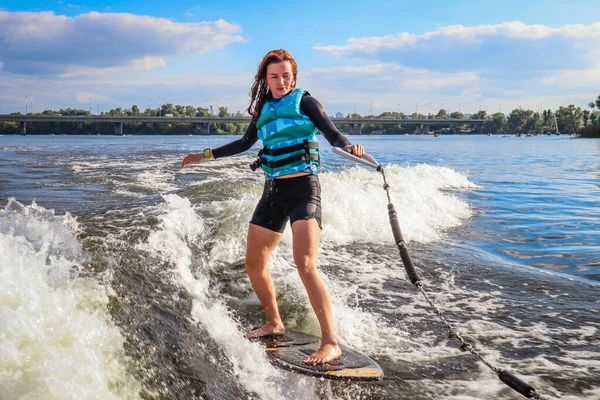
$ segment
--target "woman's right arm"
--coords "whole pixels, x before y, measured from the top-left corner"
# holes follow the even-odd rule
[[[251,121],[244,135],[239,139],[222,146],[215,149],[209,150],[210,159],[215,159],[229,156],[241,153],[251,148],[255,144],[258,139],[256,123]],[[184,168],[187,164],[200,162],[207,159],[204,152],[199,153],[190,153],[183,159],[182,168]]]

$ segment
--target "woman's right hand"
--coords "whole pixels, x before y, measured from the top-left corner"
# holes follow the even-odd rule
[[[189,154],[183,159],[182,164],[182,168],[191,163],[196,163],[204,161],[206,158],[204,152],[200,152],[202,153],[191,153]]]
[[[365,153],[364,148],[362,145],[356,144],[351,144],[344,146],[344,150],[357,157],[361,158],[363,157]]]

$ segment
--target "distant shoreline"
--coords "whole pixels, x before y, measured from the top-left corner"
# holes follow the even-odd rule
[[[239,136],[243,134],[232,134],[228,133],[218,134],[190,134],[186,133],[176,134],[162,134],[164,133],[150,134],[146,133],[117,135],[108,133],[96,134],[72,133],[59,134],[45,133],[28,133],[24,135],[17,133],[0,133],[0,136],[100,136],[104,137],[111,136],[115,137],[138,136],[182,136],[205,137]],[[427,134],[403,133],[388,133],[366,134],[353,134],[342,132],[343,135],[357,137],[380,136],[416,136],[435,137],[436,135],[443,136],[517,136],[517,133],[490,133],[490,134],[482,132],[468,133],[431,133]],[[528,136],[551,136],[568,135],[566,134],[532,134],[530,135],[522,134],[523,137]]]

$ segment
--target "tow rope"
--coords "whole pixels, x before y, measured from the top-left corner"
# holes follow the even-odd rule
[[[504,369],[497,368],[481,356],[470,343],[467,342],[455,328],[449,323],[440,310],[433,302],[426,293],[422,279],[415,267],[408,252],[400,227],[397,213],[394,206],[391,201],[391,197],[389,191],[390,187],[386,179],[383,167],[372,157],[365,153],[363,158],[359,158],[351,154],[340,148],[333,147],[333,152],[338,155],[353,161],[373,168],[382,174],[384,183],[383,187],[386,191],[388,202],[387,206],[389,219],[395,242],[398,248],[401,260],[410,281],[423,295],[427,302],[448,330],[447,334],[449,339],[456,339],[461,342],[460,349],[462,352],[468,351],[482,361],[482,363],[492,370],[502,382],[527,398],[534,398],[540,400],[548,400],[548,398],[540,394],[530,385],[515,375]]]

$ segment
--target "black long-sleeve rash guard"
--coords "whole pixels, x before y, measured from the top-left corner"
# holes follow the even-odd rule
[[[352,143],[342,134],[338,130],[326,114],[321,104],[314,98],[310,94],[306,93],[301,100],[301,111],[308,116],[318,129],[323,133],[325,137],[332,146],[341,148]],[[251,148],[258,141],[258,130],[255,122],[251,122],[242,138],[212,150],[213,155],[215,159],[229,156],[241,153]]]

